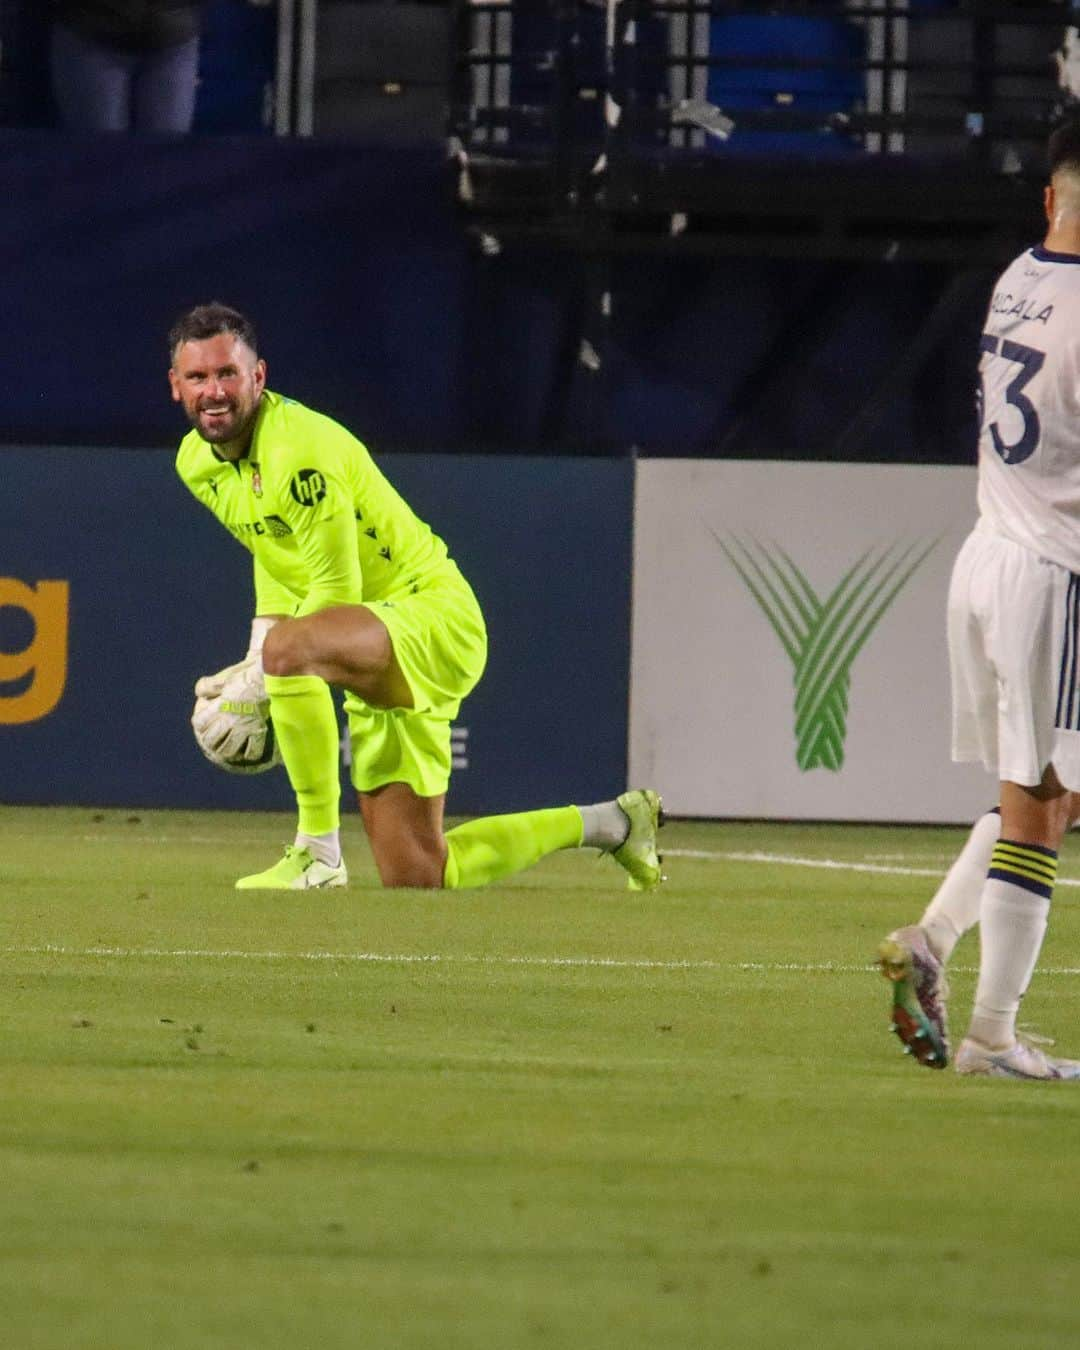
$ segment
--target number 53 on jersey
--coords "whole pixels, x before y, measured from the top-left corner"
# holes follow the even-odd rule
[[[978,407],[982,428],[989,433],[996,452],[1006,464],[1016,464],[1028,459],[1038,448],[1041,431],[1039,417],[1035,407],[1023,391],[1044,365],[1045,354],[1038,349],[988,333],[982,333],[979,346],[980,352],[989,353],[993,360],[981,369]],[[1013,372],[1011,378],[996,369],[999,362],[1011,364]]]

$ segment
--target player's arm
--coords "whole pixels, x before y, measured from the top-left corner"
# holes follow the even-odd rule
[[[317,612],[330,606],[344,604],[359,604],[363,598],[363,579],[357,545],[357,524],[351,496],[342,481],[327,475],[325,497],[313,507],[291,504],[285,516],[295,535],[297,549],[309,581],[307,592],[295,613],[298,617]]]
[[[265,636],[265,629],[257,635],[255,625],[261,625],[263,620],[268,620],[267,629],[277,619],[292,616],[296,613],[299,597],[272,574],[256,555],[253,560],[254,608],[255,618],[252,631],[252,646],[261,651],[262,642],[260,638]]]
[[[228,682],[235,684],[240,676],[252,699],[266,697],[262,686],[261,652],[266,634],[279,619],[293,615],[297,609],[297,597],[270,573],[256,556],[253,560],[253,578],[255,598],[255,616],[252,620],[247,651],[242,659],[211,675],[201,677],[195,687],[196,697],[213,698],[218,696]]]

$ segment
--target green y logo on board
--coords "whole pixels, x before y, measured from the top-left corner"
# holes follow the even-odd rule
[[[784,550],[730,536],[728,542],[713,532],[717,542],[761,609],[794,667],[796,762],[802,771],[818,768],[839,771],[843,764],[851,669],[857,656],[896,597],[939,541],[910,544],[899,542],[863,553],[845,573],[830,594],[820,598],[805,575]]]

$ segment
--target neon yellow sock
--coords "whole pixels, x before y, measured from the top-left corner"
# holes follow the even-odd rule
[[[444,888],[451,889],[478,887],[523,870],[556,850],[581,846],[583,834],[581,813],[575,805],[506,815],[487,817],[470,821],[447,832],[448,855],[444,873]]]
[[[329,686],[315,676],[266,676],[266,687],[271,700],[271,717],[285,766],[298,806],[298,832],[322,836],[338,829],[340,821],[339,733],[337,719]]]

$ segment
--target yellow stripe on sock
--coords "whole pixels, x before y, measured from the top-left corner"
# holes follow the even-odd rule
[[[1057,859],[1035,851],[1007,844],[1000,844],[995,847],[990,865],[1003,867],[1007,869],[1025,870],[1027,874],[1032,874],[1052,882],[1056,879],[1057,867]]]
[[[999,879],[1049,897],[1056,882],[1058,855],[1036,848],[1006,840],[1000,842],[994,847],[988,877]]]

